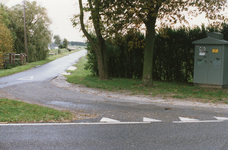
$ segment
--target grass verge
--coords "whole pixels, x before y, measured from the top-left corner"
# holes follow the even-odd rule
[[[59,122],[68,121],[72,120],[72,115],[70,112],[64,111],[60,111],[53,109],[37,105],[31,104],[26,103],[13,100],[5,99],[0,99],[0,122],[12,123],[31,122]]]
[[[32,68],[36,66],[45,64],[52,61],[56,59],[67,55],[78,51],[80,50],[76,50],[74,51],[68,52],[64,52],[60,54],[51,56],[48,57],[44,60],[39,61],[25,64],[26,65],[19,66],[9,69],[0,69],[0,77],[11,75],[16,73],[24,71]]]
[[[98,77],[92,76],[92,75],[89,70],[84,70],[84,65],[87,61],[85,57],[83,57],[76,65],[77,69],[74,71],[69,71],[73,74],[67,76],[67,81],[71,83],[80,84],[82,84],[86,86],[86,87],[97,88],[110,91],[119,92],[129,92],[133,95],[136,94],[140,94],[147,95],[153,97],[157,96],[158,97],[162,97],[165,99],[171,98],[184,99],[209,103],[224,103],[228,104],[228,89],[207,89],[194,86],[191,85],[193,84],[188,83],[168,82],[158,81],[154,81],[154,86],[150,87],[145,87],[141,85],[141,80],[139,79],[111,78],[113,79],[106,81],[101,81]]]

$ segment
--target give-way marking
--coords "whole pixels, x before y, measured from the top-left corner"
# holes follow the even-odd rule
[[[102,123],[119,123],[120,121],[113,119],[104,117],[99,121]]]
[[[151,118],[143,117],[143,122],[163,122],[160,120],[153,119]]]
[[[153,122],[161,122],[163,121],[153,119],[151,118],[145,118],[144,116],[143,121],[144,122],[121,122],[118,120],[113,119],[104,117],[100,120],[100,122],[84,123],[85,122],[79,123],[17,123],[19,124],[15,123],[9,124],[8,123],[0,124],[0,126],[53,126],[70,125],[122,125],[139,124],[149,124]]]
[[[151,118],[143,117],[143,122],[121,122],[121,121],[109,118],[104,117],[99,121],[102,123],[111,123],[115,124],[126,123],[124,124],[131,123],[144,123],[159,122],[163,122],[160,120],[153,119]]]
[[[143,122],[121,122],[121,121],[109,118],[104,117],[99,121],[101,122],[90,122],[72,123],[14,123],[10,124],[6,123],[1,124],[0,122],[0,126],[54,126],[71,125],[123,125],[140,124],[147,124],[159,122],[163,122],[163,121],[150,118],[144,117],[143,118]],[[224,117],[215,117],[215,116],[213,117],[217,120],[201,120],[189,118],[183,117],[179,117],[180,121],[174,121],[171,123],[207,123],[222,122],[228,120],[228,118]]]
[[[29,77],[25,77],[17,79],[18,80],[33,80],[34,76],[27,76]]]
[[[173,121],[173,123],[207,123],[218,122],[222,122],[226,120],[228,120],[228,118],[224,117],[215,117],[215,116],[213,117],[217,120],[201,120],[189,118],[183,117],[179,117],[180,121]]]

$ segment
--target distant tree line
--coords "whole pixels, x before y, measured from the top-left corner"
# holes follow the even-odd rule
[[[220,27],[211,25],[206,28],[203,24],[201,27],[189,28],[183,26],[177,29],[168,28],[164,28],[160,30],[156,33],[154,54],[153,63],[154,67],[153,72],[153,79],[159,80],[187,82],[191,80],[193,76],[194,58],[194,46],[192,43],[193,41],[207,37],[207,32],[219,32],[224,34],[224,39],[228,40],[228,24],[224,24]],[[138,31],[129,31],[128,34],[121,37],[117,37],[113,39],[106,42],[107,47],[109,71],[109,75],[112,77],[135,78],[141,79],[142,77],[145,41],[144,35]],[[98,70],[96,59],[96,56],[90,44],[91,43],[87,43],[88,55],[88,62],[84,68],[91,70],[94,75],[99,75]],[[96,36],[92,36],[95,43],[97,42]]]
[[[81,42],[71,41],[70,40],[69,45],[75,46],[73,45],[80,46],[86,46],[86,43],[85,42]]]

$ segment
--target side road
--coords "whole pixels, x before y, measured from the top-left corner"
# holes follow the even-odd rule
[[[23,73],[13,75],[6,78],[0,78],[0,92],[4,97],[17,100],[21,100],[25,102],[50,107],[61,110],[67,110],[77,114],[77,119],[91,119],[84,122],[99,122],[104,117],[127,122],[141,122],[144,117],[165,121],[163,122],[178,121],[180,117],[186,117],[195,118],[201,120],[210,120],[214,119],[214,116],[223,117],[228,117],[227,107],[220,107],[213,105],[210,107],[204,107],[204,104],[198,106],[198,103],[187,105],[184,99],[177,101],[173,99],[164,99],[157,97],[151,97],[143,95],[131,95],[128,93],[111,92],[102,89],[98,90],[85,88],[78,85],[70,84],[65,80],[64,76],[60,75],[59,74],[71,66],[81,57],[86,54],[86,51],[80,51],[47,64],[24,72]],[[82,60],[86,60],[84,56]],[[87,76],[83,76],[83,78],[87,78]],[[181,105],[180,101],[184,101]],[[79,68],[75,70],[81,69]]]
[[[83,85],[76,84],[70,83],[65,80],[68,79],[64,76],[60,74],[57,78],[53,79],[50,83],[55,86],[63,89],[68,90],[85,93],[86,94],[90,94],[105,97],[117,99],[123,99],[130,102],[149,103],[154,103],[157,105],[172,105],[172,107],[178,106],[177,107],[183,106],[196,107],[215,108],[220,108],[227,109],[228,107],[228,105],[226,104],[222,104],[204,103],[198,102],[182,99],[171,98],[165,99],[161,97],[153,97],[146,95],[131,95],[131,94],[127,92],[123,93],[117,92],[113,92],[105,90],[94,88],[88,88]]]

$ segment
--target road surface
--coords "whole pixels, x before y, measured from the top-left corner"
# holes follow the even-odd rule
[[[85,118],[81,120],[76,120],[69,123],[55,123],[27,124],[0,124],[0,149],[6,150],[11,149],[100,149],[169,149],[173,150],[196,149],[228,149],[228,109],[208,107],[183,106],[164,104],[152,102],[130,100],[114,98],[85,93],[82,91],[74,91],[60,88],[50,84],[50,81],[56,77],[74,63],[87,52],[85,51],[80,51],[42,66],[17,74],[11,76],[0,78],[0,91],[7,97],[14,99],[23,100],[30,103],[37,103],[41,105],[78,112],[95,116],[92,118]]]

